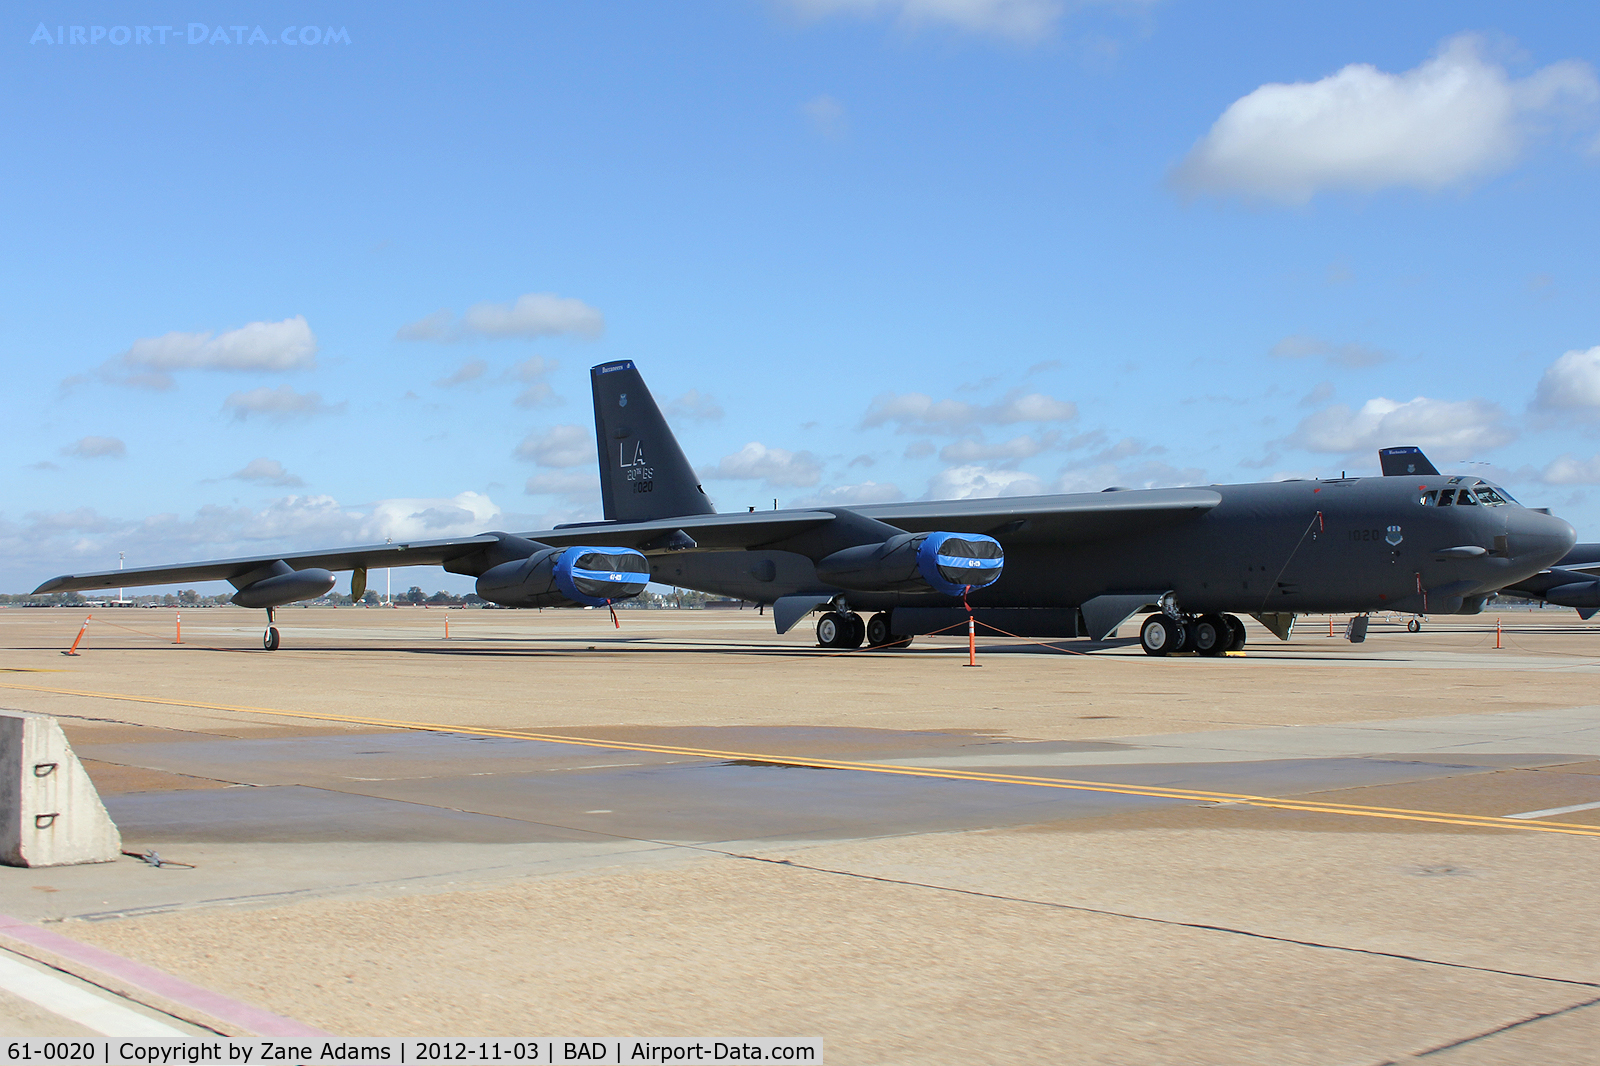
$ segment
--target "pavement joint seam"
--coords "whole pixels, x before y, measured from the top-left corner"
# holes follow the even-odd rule
[[[1316,949],[1342,952],[1571,986],[1600,989],[1600,982],[1526,973],[1401,953],[1300,939],[1207,923],[1190,922],[1052,901],[888,877],[854,871],[815,866],[790,860],[729,852],[718,852],[729,857],[837,876],[1002,901],[1210,932],[1216,932]],[[1600,1002],[1600,997],[1596,997],[1591,1003]]]
[[[1589,1007],[1600,1003],[1600,996],[1550,1011],[1541,1012],[1462,1038],[1415,1053],[1409,1057],[1411,1062],[1440,1053],[1448,1051],[1497,1035],[1545,1020]],[[1390,1059],[1374,1066],[1404,1066],[1400,1061]]]

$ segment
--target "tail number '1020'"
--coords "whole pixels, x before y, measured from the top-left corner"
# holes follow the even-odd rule
[[[648,493],[653,491],[654,485],[654,481],[637,481],[632,483],[632,488],[634,493]]]

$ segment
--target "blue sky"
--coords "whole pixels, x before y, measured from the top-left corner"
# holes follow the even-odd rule
[[[223,4],[22,4],[0,24],[7,282],[0,290],[10,426],[0,445],[0,590],[22,591],[59,572],[233,555],[598,518],[586,368],[618,357],[636,359],[720,508],[1282,479],[1374,470],[1377,445],[1420,443],[1441,465],[1491,475],[1600,540],[1600,268],[1593,252],[1600,223],[1600,14],[1591,4],[1058,2],[1045,0],[709,0],[693,4],[317,5]],[[423,587],[469,587],[464,580],[417,570]]]

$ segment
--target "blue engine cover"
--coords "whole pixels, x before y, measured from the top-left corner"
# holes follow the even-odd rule
[[[925,536],[917,550],[917,569],[924,580],[936,591],[954,596],[961,596],[970,590],[986,587],[999,579],[1003,569],[1003,548],[996,539],[980,534],[940,532],[931,532]]]
[[[560,552],[552,569],[556,586],[565,597],[580,605],[596,607],[631,598],[644,591],[649,581],[649,561],[639,552],[621,547],[570,547]]]

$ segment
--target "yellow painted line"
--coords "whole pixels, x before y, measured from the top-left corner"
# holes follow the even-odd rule
[[[5,683],[0,683],[3,689],[236,713],[245,713],[409,731],[462,734],[625,751],[756,762],[904,776],[994,783],[1208,803],[1225,803],[1283,810],[1489,828],[1547,832],[1600,837],[1600,826],[1446,812],[1333,803],[1302,799],[1001,773],[951,768],[930,768],[619,741],[510,730],[279,709]]]

